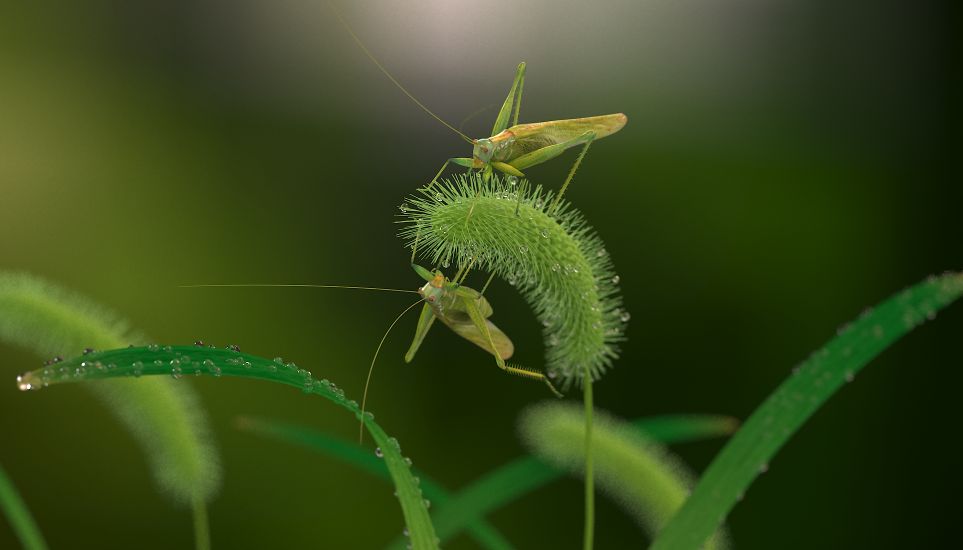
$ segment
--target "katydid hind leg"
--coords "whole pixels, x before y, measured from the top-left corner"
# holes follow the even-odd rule
[[[567,177],[555,198],[551,206],[547,211],[550,215],[554,214],[557,209],[561,199],[572,180],[582,160],[586,154],[596,135],[594,132],[590,132],[588,138],[585,142],[583,147],[572,166]]]
[[[540,164],[557,157],[565,152],[569,148],[579,145],[583,145],[587,142],[591,142],[595,137],[595,132],[588,131],[570,140],[544,147],[513,159],[509,164],[514,168],[518,170],[523,170],[528,167]]]
[[[516,104],[516,100],[520,102],[520,95],[526,66],[523,62],[518,65],[512,86],[500,110],[495,122],[491,135],[494,136],[500,133],[506,129],[513,112],[513,108]],[[518,110],[517,107],[514,111],[516,123],[517,124]]]

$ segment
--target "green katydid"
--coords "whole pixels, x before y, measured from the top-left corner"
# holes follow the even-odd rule
[[[432,272],[416,264],[412,264],[413,268],[427,283],[418,290],[425,303],[423,307],[412,343],[405,356],[405,362],[411,362],[435,320],[439,319],[455,333],[480,347],[494,356],[498,367],[508,373],[543,381],[555,395],[561,396],[545,374],[537,371],[504,364],[514,354],[514,346],[509,337],[488,319],[493,314],[493,309],[489,302],[480,292],[448,279],[439,271]]]
[[[183,285],[184,288],[213,287],[272,287],[333,288],[410,293],[418,293],[422,297],[400,313],[389,326],[378,345],[371,361],[365,384],[362,402],[362,412],[365,408],[369,384],[375,363],[388,334],[406,313],[420,303],[424,303],[411,346],[405,356],[405,362],[411,362],[435,320],[439,319],[458,335],[477,345],[494,356],[497,366],[506,372],[527,378],[543,381],[556,396],[563,397],[544,373],[531,369],[506,364],[505,360],[511,357],[515,348],[509,337],[488,319],[493,313],[493,308],[481,293],[457,282],[448,280],[440,271],[433,272],[416,264],[411,264],[415,272],[427,282],[418,291],[389,288],[335,285],[291,284],[217,284]]]
[[[622,129],[627,122],[627,115],[620,113],[580,118],[522,124],[518,122],[526,65],[523,61],[518,65],[512,86],[496,118],[490,138],[472,139],[437,116],[396,80],[368,49],[330,1],[329,3],[337,18],[365,54],[385,75],[395,85],[418,106],[473,146],[472,157],[458,157],[447,159],[428,186],[433,184],[450,163],[482,171],[487,177],[494,170],[519,178],[524,176],[523,170],[550,160],[560,155],[569,148],[581,146],[581,151],[575,161],[553,204],[552,211],[564,193],[589,147],[593,141],[610,135]]]

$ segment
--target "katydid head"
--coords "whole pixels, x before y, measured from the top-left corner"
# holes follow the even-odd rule
[[[490,138],[482,138],[474,141],[473,153],[473,157],[485,164],[490,162],[495,152],[495,145]]]

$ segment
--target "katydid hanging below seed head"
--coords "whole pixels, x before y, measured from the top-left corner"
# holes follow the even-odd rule
[[[339,21],[364,53],[385,75],[396,86],[418,106],[473,146],[472,157],[449,158],[428,184],[430,187],[444,171],[449,163],[481,171],[487,177],[495,170],[517,178],[524,177],[524,170],[557,157],[569,148],[581,146],[581,151],[556,197],[552,210],[564,193],[587,150],[593,141],[610,135],[622,129],[627,122],[627,115],[619,113],[589,117],[520,124],[518,120],[525,75],[526,64],[522,62],[517,66],[514,81],[493,125],[491,136],[486,138],[472,139],[442,119],[417,99],[389,72],[367,48],[333,4],[329,2],[329,6]]]
[[[364,414],[369,385],[376,360],[389,333],[405,314],[420,303],[424,303],[412,343],[404,359],[410,363],[435,320],[439,319],[455,333],[492,354],[499,368],[506,372],[527,378],[543,381],[556,396],[562,397],[544,373],[519,366],[506,365],[504,360],[510,358],[514,351],[514,346],[509,337],[488,319],[493,313],[493,308],[485,297],[477,291],[448,279],[439,271],[433,272],[419,265],[411,264],[415,272],[425,280],[426,284],[416,291],[390,288],[332,285],[290,284],[217,284],[183,285],[182,288],[219,287],[273,287],[334,288],[409,293],[418,293],[421,298],[402,311],[389,326],[378,345],[372,359],[366,379],[361,408]],[[360,431],[363,438],[363,424]]]

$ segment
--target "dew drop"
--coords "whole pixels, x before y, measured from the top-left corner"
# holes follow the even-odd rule
[[[383,458],[384,454],[381,448],[379,447],[378,446],[375,450],[375,455],[379,458]]]
[[[603,249],[599,249],[596,253],[596,257],[600,258],[604,256],[605,254],[605,250]]]
[[[59,363],[63,361],[63,357],[61,356],[57,356],[52,359],[53,364],[54,363]]]
[[[282,357],[278,356],[273,359],[273,362],[279,364],[279,365],[283,365],[284,363],[284,361]]]
[[[135,377],[140,377],[143,372],[143,362],[137,361],[132,364],[132,375]]]
[[[426,499],[424,499],[424,504],[426,509],[431,507],[431,503],[430,500]]]
[[[201,347],[205,346],[205,344],[202,340],[198,340],[194,342],[194,345],[197,346]]]
[[[182,377],[182,369],[178,366],[176,366],[171,368],[171,374],[172,378],[177,379],[183,378]]]
[[[551,267],[552,271],[554,272],[558,272],[560,268],[560,266],[558,263],[554,263]]]
[[[443,197],[441,193],[440,192],[436,192],[434,197],[437,202],[441,202]]]
[[[409,537],[409,531],[407,527],[406,526],[403,530],[403,536],[405,537]]]
[[[239,346],[232,344],[227,347],[227,349],[228,349],[235,352],[240,352],[240,350]]]
[[[29,391],[33,389],[33,385],[30,382],[26,381],[24,376],[18,375],[17,378],[18,389],[21,391]]]
[[[519,248],[519,250],[522,254],[527,253],[528,249],[527,246],[523,245],[522,244]]]
[[[851,371],[846,371],[845,374],[845,380],[848,382],[853,382],[855,376],[853,372]]]
[[[611,279],[612,284],[616,284],[616,285],[620,283],[620,276],[618,275],[614,275]]]
[[[203,361],[203,365],[209,368],[213,368],[215,365],[215,363],[210,359],[206,359]]]
[[[628,322],[631,318],[631,314],[627,311],[623,310],[620,315],[620,319],[623,323]]]
[[[759,474],[763,474],[769,471],[769,467],[768,463],[764,463],[760,465],[759,470]]]
[[[508,176],[506,179],[510,186],[514,187],[517,185],[518,181],[517,177],[513,176]]]
[[[412,461],[409,457],[404,457],[404,460],[407,466],[411,467],[413,463]]]
[[[85,348],[83,351],[83,355],[87,355],[94,352],[95,350],[92,348]]]
[[[403,213],[407,213],[408,211],[408,207],[407,203],[402,203],[399,207],[400,211]]]
[[[219,377],[223,374],[220,368],[215,366],[211,371],[212,375],[215,377]]]
[[[547,230],[546,229],[542,229],[540,232],[540,234],[542,237],[547,239],[549,236],[549,234]]]

